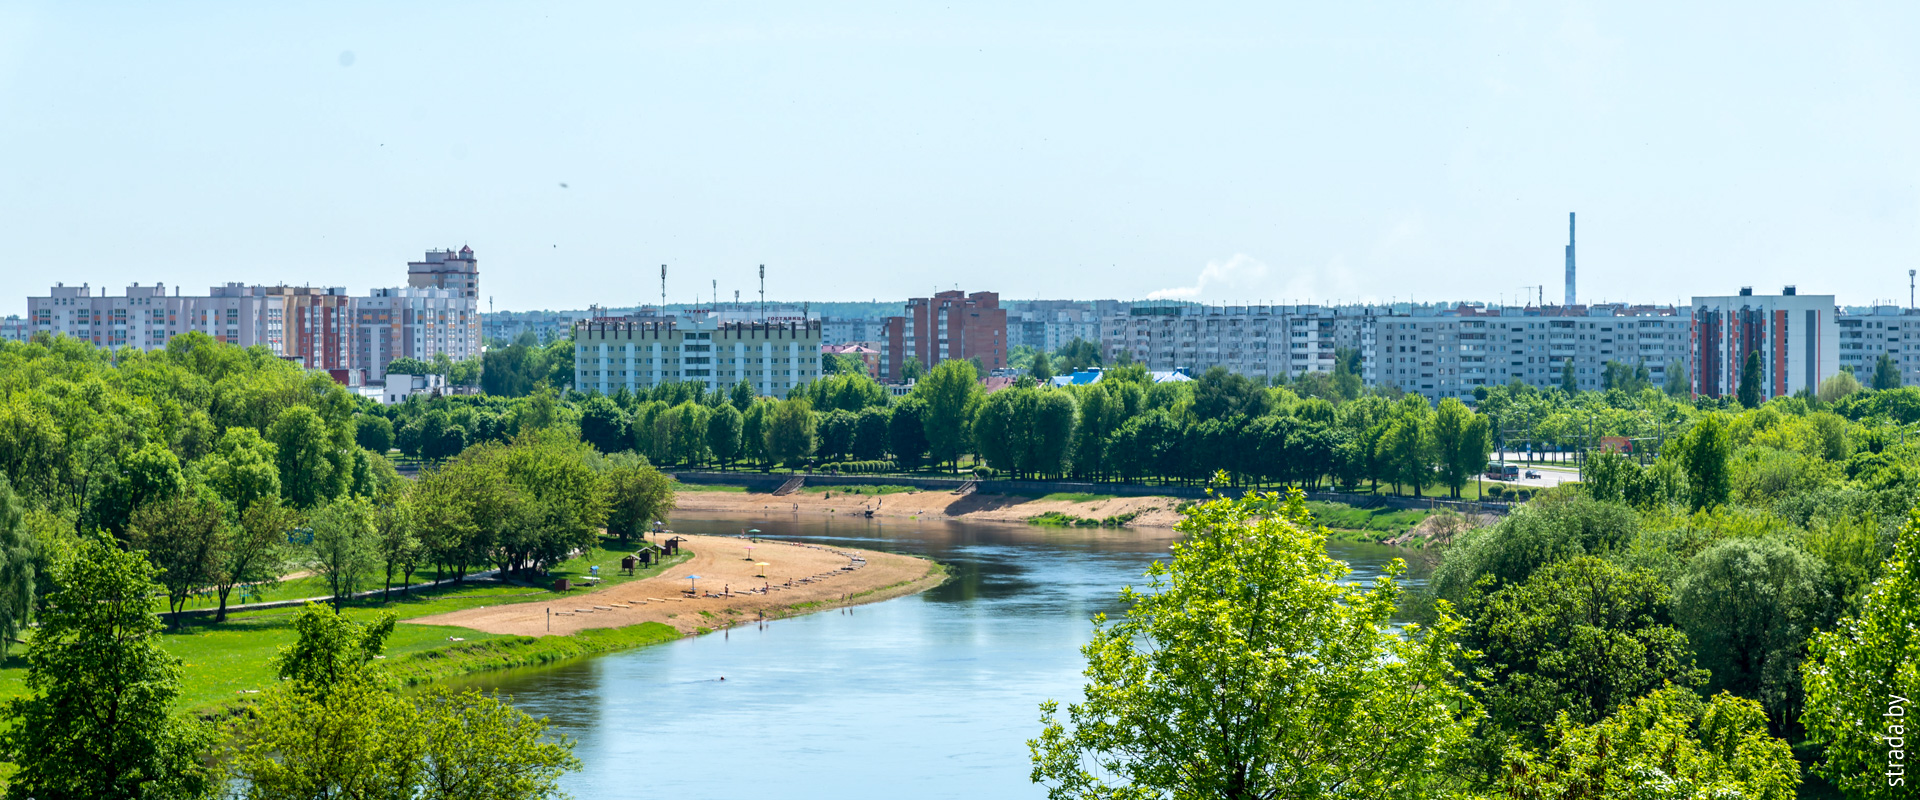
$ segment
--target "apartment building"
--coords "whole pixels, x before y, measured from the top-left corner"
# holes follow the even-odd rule
[[[711,312],[663,317],[612,317],[589,320],[574,326],[576,390],[612,394],[623,388],[638,390],[669,382],[699,381],[711,389],[725,389],[744,379],[762,396],[784,397],[793,387],[819,379],[821,367],[821,328],[818,320],[779,322],[724,322]]]
[[[111,349],[127,347],[143,350],[161,348],[176,335],[198,330],[217,340],[241,346],[265,345],[276,353],[283,353],[283,328],[286,305],[285,297],[268,294],[267,288],[233,283],[211,288],[205,296],[168,295],[163,282],[147,286],[132,283],[121,296],[107,296],[105,288],[96,291],[89,285],[69,286],[59,282],[47,296],[28,298],[28,335],[39,332],[70,337]]]
[[[424,261],[409,263],[408,288],[378,289],[363,297],[350,296],[344,287],[226,284],[210,288],[206,295],[182,296],[177,287],[170,296],[164,284],[131,284],[120,297],[83,285],[56,284],[47,296],[28,298],[28,331],[64,335],[109,348],[131,347],[144,350],[164,347],[174,336],[198,330],[220,341],[244,347],[262,346],[307,368],[353,375],[382,376],[388,360],[403,355],[429,360],[441,353],[460,360],[480,353],[477,262],[470,247],[459,250],[428,251]]]
[[[1852,371],[1863,385],[1870,385],[1881,355],[1890,356],[1899,368],[1903,386],[1920,384],[1920,310],[1888,306],[1845,307],[1837,312],[1837,324],[1839,368]]]
[[[1820,383],[1838,373],[1841,362],[1837,309],[1832,295],[1799,295],[1795,287],[1787,286],[1780,295],[1754,295],[1749,286],[1734,296],[1697,296],[1692,298],[1691,357],[1693,392],[1715,398],[1737,394],[1743,367],[1750,353],[1760,352],[1762,399],[1790,395],[1802,390],[1815,391]]]
[[[1027,300],[1004,302],[1008,314],[1007,337],[1009,347],[1025,346],[1046,352],[1054,352],[1076,339],[1094,343],[1100,343],[1103,319],[1125,313],[1126,306],[1116,301]]]
[[[1267,381],[1282,375],[1333,371],[1338,349],[1351,348],[1361,352],[1364,362],[1374,345],[1377,309],[1361,306],[1334,307],[1311,305],[1255,306],[1206,306],[1191,304],[1135,304],[1103,319],[1098,339],[1109,362],[1123,353],[1150,370],[1186,369],[1196,375],[1214,366]]]
[[[847,317],[837,318],[822,318],[821,323],[823,344],[832,346],[859,345],[873,347],[884,337],[885,318]]]
[[[0,341],[26,341],[31,337],[32,329],[27,318],[16,315],[10,315],[0,319]]]
[[[1541,388],[1558,387],[1567,362],[1572,361],[1576,383],[1581,390],[1603,390],[1605,367],[1610,362],[1647,368],[1652,384],[1661,385],[1674,364],[1684,370],[1688,361],[1688,311],[1671,307],[1612,304],[1564,306],[1491,307],[1463,304],[1452,307],[1399,304],[1379,320],[1378,357],[1367,363],[1367,384],[1398,387],[1436,401],[1449,397],[1471,398],[1475,389],[1518,381]]]
[[[898,382],[907,358],[916,358],[928,369],[948,359],[977,360],[988,370],[1006,367],[1007,353],[1007,311],[999,307],[998,294],[993,292],[976,292],[969,294],[955,290],[938,293],[929,298],[914,298],[907,301],[904,315],[884,319],[880,341],[882,381]]]
[[[369,380],[384,380],[386,364],[399,357],[409,357],[431,362],[439,353],[458,361],[478,356],[482,351],[476,301],[454,289],[408,287],[376,289],[353,303],[351,341],[353,363],[365,369]]]

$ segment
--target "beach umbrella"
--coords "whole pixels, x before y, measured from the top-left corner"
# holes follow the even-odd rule
[[[688,577],[690,581],[690,592],[695,591],[694,582],[701,578],[703,576],[695,575],[689,575]]]
[[[770,566],[769,562],[757,562],[756,566],[761,567],[758,577],[765,577],[765,567]]]

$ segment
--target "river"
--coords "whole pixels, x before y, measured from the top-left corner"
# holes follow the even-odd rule
[[[1172,534],[1162,531],[1063,529],[1020,525],[898,520],[826,520],[778,515],[754,518],[680,512],[672,520],[679,532],[727,534],[757,527],[763,535],[927,556],[946,564],[953,575],[946,584],[920,595],[719,632],[644,649],[543,668],[482,674],[462,684],[500,691],[574,740],[584,769],[563,779],[563,788],[580,798],[1043,798],[1044,791],[1030,781],[1026,741],[1037,733],[1040,701],[1077,699],[1083,664],[1078,648],[1088,639],[1093,614],[1117,611],[1116,593],[1125,585],[1143,586],[1148,563],[1167,557]],[[1422,552],[1384,546],[1333,542],[1328,550],[1354,567],[1353,580],[1370,580],[1395,556],[1408,557],[1417,584]]]

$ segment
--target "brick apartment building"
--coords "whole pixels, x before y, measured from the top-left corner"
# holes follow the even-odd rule
[[[969,360],[976,359],[988,370],[1005,368],[1007,356],[1007,312],[999,306],[999,295],[994,292],[976,292],[969,294],[954,290],[938,293],[930,298],[913,298],[906,303],[904,316],[885,318],[881,332],[880,377],[883,382],[900,382],[906,359],[913,356],[930,369],[942,361],[953,359]]]

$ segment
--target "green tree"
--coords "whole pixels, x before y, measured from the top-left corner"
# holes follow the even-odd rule
[[[159,578],[166,590],[175,629],[179,624],[181,611],[187,599],[196,591],[216,582],[216,576],[225,559],[222,549],[229,538],[223,529],[227,523],[225,510],[218,499],[205,489],[195,493],[184,493],[148,502],[135,511],[129,529],[131,545],[136,549],[142,550],[160,571]]]
[[[1042,704],[1043,733],[1030,743],[1034,781],[1049,784],[1049,797],[1437,797],[1448,780],[1443,767],[1463,743],[1479,710],[1461,689],[1453,635],[1460,622],[1445,612],[1431,631],[1413,624],[1396,631],[1393,621],[1404,564],[1396,560],[1370,589],[1344,583],[1349,567],[1324,555],[1324,529],[1315,527],[1298,492],[1283,502],[1272,494],[1208,502],[1191,510],[1178,527],[1186,538],[1173,546],[1172,564],[1157,562],[1149,569],[1150,592],[1122,591],[1123,620],[1111,625],[1098,616],[1093,640],[1082,649],[1087,659],[1085,701],[1068,706],[1064,720],[1055,701]]]
[[[556,785],[558,777],[581,768],[570,739],[553,737],[546,719],[532,717],[494,695],[434,688],[415,701],[423,740],[420,783],[422,796],[450,800],[537,800],[559,796]]]
[[[385,373],[410,376],[421,376],[439,374],[430,364],[417,358],[402,356],[389,361],[385,369]]]
[[[238,585],[271,583],[279,578],[287,559],[288,535],[299,523],[299,512],[283,504],[276,493],[259,497],[237,516],[237,520],[221,527],[222,541],[216,549],[217,561],[210,580],[219,601],[215,622],[225,622],[230,594]]]
[[[309,406],[294,406],[282,412],[269,429],[267,438],[275,447],[282,494],[289,504],[301,509],[312,508],[345,493],[350,475],[344,456],[335,446],[324,419]]]
[[[1687,398],[1692,394],[1685,366],[1680,362],[1673,362],[1666,366],[1663,390],[1669,397],[1681,399]]]
[[[109,539],[82,540],[71,560],[63,563],[55,579],[61,590],[48,596],[35,634],[27,648],[27,696],[8,701],[5,715],[10,723],[0,735],[0,757],[16,766],[6,790],[8,798],[95,798],[141,800],[208,797],[214,787],[203,759],[213,742],[209,732],[188,719],[173,715],[169,708],[178,695],[179,661],[159,647],[160,620],[151,611],[154,569],[139,553],[121,552]]]
[[[1515,748],[1502,772],[1498,796],[1515,800],[1601,800],[1605,798],[1737,798],[1748,800],[1792,800],[1800,778],[1790,746],[1768,734],[1765,714],[1757,703],[1722,693],[1706,702],[1690,690],[1668,686],[1619,709],[1614,715],[1596,725],[1578,725],[1562,715],[1549,732],[1550,749],[1542,754]]]
[[[744,414],[753,403],[756,398],[756,394],[751,384],[743,378],[733,386],[730,392],[730,402],[736,410]]]
[[[818,450],[822,460],[829,461],[844,459],[850,454],[853,446],[858,418],[855,413],[842,409],[837,409],[822,415],[817,427],[819,432]]]
[[[102,527],[118,536],[125,534],[131,517],[136,509],[151,501],[176,495],[181,492],[185,482],[178,457],[161,442],[151,442],[139,449],[129,453],[119,462],[117,474],[99,482],[102,487],[91,505],[89,517],[82,520],[82,527]]]
[[[369,413],[356,415],[355,430],[356,444],[365,449],[384,455],[394,446],[394,430],[391,422],[384,417]]]
[[[1102,363],[1101,348],[1096,344],[1076,337],[1056,351],[1052,366],[1056,374],[1069,374],[1091,368],[1101,367]]]
[[[1920,514],[1913,514],[1902,528],[1883,572],[1856,601],[1855,610],[1831,630],[1822,630],[1810,640],[1802,673],[1806,704],[1802,720],[1809,739],[1824,747],[1824,755],[1813,771],[1834,783],[1851,798],[1911,797],[1911,783],[1894,784],[1887,776],[1892,725],[1900,725],[1910,734],[1916,712],[1912,699],[1920,682]]]
[[[530,800],[555,796],[557,777],[579,767],[569,740],[549,741],[546,721],[534,719],[489,695],[437,689],[409,701],[373,666],[394,626],[390,614],[371,626],[356,625],[311,604],[295,618],[296,643],[275,660],[285,680],[269,690],[251,716],[238,723],[226,759],[227,773],[244,797],[260,800],[290,797],[443,798],[449,800]]]
[[[1578,379],[1572,357],[1563,358],[1560,379],[1560,387],[1565,394],[1569,396],[1577,395],[1579,391]]]
[[[1904,383],[1900,369],[1891,355],[1886,353],[1881,353],[1877,358],[1875,368],[1871,380],[1871,387],[1876,390],[1896,389],[1902,387]]]
[[[1802,702],[1800,667],[1806,643],[1814,629],[1828,627],[1825,611],[1828,589],[1821,564],[1813,557],[1777,537],[1726,539],[1695,555],[1676,588],[1676,616],[1698,654],[1700,665],[1711,673],[1708,691],[1725,691],[1760,702],[1777,730],[1788,730],[1797,720]]]
[[[888,443],[890,412],[886,407],[868,407],[859,412],[855,427],[852,455],[856,460],[869,461],[885,458]]]
[[[365,587],[378,570],[380,561],[370,505],[361,498],[344,498],[326,504],[313,512],[309,522],[313,538],[309,561],[310,568],[327,582],[336,613],[347,599]]]
[[[1762,381],[1762,360],[1758,350],[1750,350],[1747,355],[1740,371],[1737,399],[1742,406],[1749,409],[1757,409],[1763,400]]]
[[[396,491],[385,493],[370,507],[374,538],[374,548],[383,570],[382,601],[388,601],[396,572],[400,572],[403,587],[410,587],[412,565],[419,561],[422,545],[412,525],[412,505],[408,497],[409,489],[403,488]]]
[[[902,470],[911,471],[918,468],[928,449],[925,417],[927,405],[924,399],[908,396],[894,406],[888,419],[887,436],[887,447]]]
[[[958,458],[971,440],[969,425],[982,394],[974,368],[966,362],[951,360],[941,362],[913,388],[912,395],[926,403],[923,418],[928,449],[934,462],[957,465]]]
[[[770,460],[793,467],[813,452],[816,440],[814,419],[809,403],[806,399],[784,400],[774,406],[766,421],[765,448]]]
[[[1385,473],[1395,485],[1410,484],[1416,497],[1421,496],[1423,485],[1433,479],[1430,436],[1424,415],[1406,414],[1393,421],[1379,441],[1380,459],[1385,467]]]
[[[1433,419],[1433,436],[1434,458],[1438,467],[1438,477],[1449,489],[1453,497],[1458,497],[1465,484],[1485,468],[1492,446],[1490,431],[1486,418],[1474,413],[1458,399],[1448,397],[1439,404]]]
[[[4,657],[7,650],[29,623],[44,580],[40,572],[46,553],[27,518],[26,509],[4,474],[0,474],[0,657]]]
[[[916,382],[926,375],[926,369],[923,363],[915,356],[908,356],[903,363],[900,378],[902,382],[911,384]]]
[[[1700,418],[1689,432],[1675,442],[1678,446],[1679,461],[1685,474],[1690,508],[1697,511],[1724,504],[1731,493],[1731,442],[1725,421],[1717,414],[1707,414]]]
[[[581,438],[604,454],[627,449],[630,436],[627,430],[627,413],[607,397],[597,394],[587,399],[581,406],[580,427]]]
[[[625,541],[635,534],[644,535],[652,522],[674,507],[675,501],[670,479],[637,457],[609,469],[603,476],[608,513],[607,530]]]
[[[1054,374],[1048,355],[1043,350],[1034,353],[1028,373],[1038,382],[1043,383],[1050,381]]]
[[[1849,371],[1841,371],[1820,383],[1816,396],[1821,404],[1830,405],[1839,402],[1847,396],[1861,390],[1860,382]]]
[[[724,465],[730,465],[740,455],[743,424],[743,416],[730,404],[722,404],[714,408],[708,418],[706,435],[708,450],[714,459]]]
[[[243,511],[262,498],[281,495],[277,449],[273,444],[265,441],[253,428],[228,428],[221,436],[214,452],[203,460],[201,469],[207,483],[237,512]]]
[[[1696,666],[1688,638],[1673,625],[1670,593],[1651,573],[1624,571],[1598,558],[1582,557],[1546,566],[1524,583],[1470,597],[1465,609],[1470,620],[1464,630],[1463,646],[1478,653],[1481,699],[1495,728],[1543,743],[1548,726],[1563,714],[1577,724],[1596,724],[1617,707],[1671,682],[1693,687],[1707,678]]]

